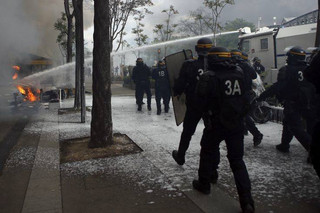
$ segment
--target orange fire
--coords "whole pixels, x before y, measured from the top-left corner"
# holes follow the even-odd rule
[[[28,93],[27,94],[27,99],[32,102],[36,101],[37,99],[38,101],[38,97],[36,97],[32,92],[30,88],[27,88]]]
[[[18,74],[16,72],[12,77],[13,80],[16,80],[18,78]]]
[[[17,88],[21,94],[25,96],[25,97],[24,101],[28,101],[32,102],[40,100],[39,95],[40,97],[40,90],[38,89],[37,88],[35,93],[30,87],[23,88],[25,87],[18,85]]]
[[[16,72],[20,71],[21,68],[19,68],[21,67],[16,65],[11,67],[15,70],[15,73],[12,77],[13,80],[16,80],[18,77],[18,73]]]
[[[18,85],[17,88],[21,94],[26,95],[26,93],[25,89],[21,86]]]
[[[13,69],[17,71],[20,71],[21,67],[20,69],[20,66],[14,65],[16,66],[12,66]]]

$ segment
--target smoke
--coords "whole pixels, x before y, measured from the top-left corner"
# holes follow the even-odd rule
[[[6,0],[1,1],[0,12],[0,27],[1,31],[0,36],[0,65],[2,68],[6,65],[12,64],[19,53],[29,53],[48,58],[54,61],[54,64],[61,64],[63,60],[63,57],[56,42],[58,31],[54,30],[54,24],[57,19],[61,17],[61,12],[64,12],[64,0]],[[92,23],[93,11],[85,8],[84,15],[84,20],[85,28],[88,28]]]

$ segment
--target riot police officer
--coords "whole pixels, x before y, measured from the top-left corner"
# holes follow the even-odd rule
[[[232,61],[243,70],[246,79],[245,80],[246,84],[245,85],[247,91],[250,91],[250,97],[253,98],[254,96],[254,92],[252,89],[252,80],[257,78],[257,74],[254,69],[246,58],[247,58],[247,55],[246,55],[239,50],[235,49],[231,51]],[[245,127],[253,136],[253,138],[254,146],[258,146],[261,142],[262,141],[263,135],[258,129],[249,113],[245,116]]]
[[[217,178],[212,169],[217,169],[220,159],[219,145],[221,141],[225,140],[227,147],[227,155],[235,180],[241,207],[244,212],[254,212],[254,202],[251,193],[251,185],[248,173],[243,158],[244,153],[243,118],[247,112],[250,104],[245,84],[245,76],[242,70],[231,62],[231,54],[226,48],[220,47],[214,47],[209,50],[208,59],[209,71],[204,73],[200,78],[197,88],[197,93],[205,102],[205,108],[202,109],[205,113],[204,119],[205,127],[201,141],[200,162],[198,173],[199,179],[193,181],[193,187],[197,190],[205,194],[210,194],[210,182],[215,183]]]
[[[306,54],[304,50],[297,46],[291,48],[287,53],[287,65],[281,67],[278,74],[278,78],[276,83],[272,85],[269,89],[262,93],[258,99],[258,101],[263,100],[268,97],[274,95],[284,104],[283,132],[282,133],[281,144],[276,146],[277,150],[285,153],[289,151],[290,145],[289,145],[294,135],[308,152],[310,148],[312,131],[315,121],[314,117],[315,115],[315,106],[313,102],[315,99],[315,89],[313,85],[304,79],[303,73],[306,66],[305,58]],[[307,130],[306,132],[303,125],[302,118],[306,120]]]
[[[206,70],[207,58],[207,54],[208,50],[212,47],[212,40],[209,38],[202,38],[197,41],[195,48],[198,55],[198,60],[188,60],[184,62],[180,70],[179,77],[175,82],[173,90],[176,97],[184,93],[186,94],[186,106],[187,108],[183,124],[183,130],[181,136],[178,150],[174,150],[172,153],[173,158],[179,165],[183,165],[185,162],[185,154],[189,146],[191,138],[195,131],[198,123],[202,116],[202,112],[197,108],[201,105],[201,101],[195,94],[195,89],[200,75]]]
[[[136,65],[133,69],[132,74],[132,79],[136,85],[136,95],[138,107],[138,111],[141,111],[143,102],[143,97],[145,92],[147,96],[147,106],[149,111],[151,111],[151,96],[152,96],[150,88],[150,82],[149,77],[150,79],[151,73],[149,67],[143,63],[143,59],[138,57],[136,61]]]
[[[164,61],[160,60],[158,63],[157,68],[154,69],[152,73],[152,78],[155,79],[155,96],[157,108],[157,115],[160,115],[161,113],[161,98],[163,99],[164,107],[166,113],[167,113],[169,109],[170,95],[170,87],[169,83],[168,72],[165,65]]]
[[[265,67],[261,64],[261,60],[257,57],[254,57],[253,60],[253,67],[256,72],[260,75],[261,74],[265,71]]]
[[[317,120],[313,130],[311,147],[310,148],[310,153],[311,161],[315,170],[316,171],[319,178],[320,178],[320,154],[319,156],[320,150],[320,109],[319,104],[320,86],[319,81],[320,83],[320,69],[319,71],[320,63],[320,53],[318,48],[318,51],[314,53],[313,57],[311,57],[310,64],[305,70],[304,73],[304,77],[316,87],[317,96],[318,102],[316,103],[318,106],[317,114],[316,116]]]

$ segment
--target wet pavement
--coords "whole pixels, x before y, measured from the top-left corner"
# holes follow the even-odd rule
[[[177,149],[182,127],[175,124],[171,106],[170,112],[156,115],[155,101],[152,99],[152,112],[147,111],[145,104],[141,112],[138,112],[135,104],[134,91],[125,89],[120,86],[113,86],[112,107],[114,131],[126,134],[144,151],[138,154],[70,163],[58,164],[59,154],[59,142],[67,139],[86,136],[90,136],[90,113],[87,114],[85,125],[80,123],[80,114],[71,114],[57,115],[57,106],[47,107],[43,105],[37,115],[27,125],[10,155],[3,173],[0,177],[0,206],[1,212],[152,212],[240,212],[234,181],[226,157],[226,146],[221,144],[221,159],[218,184],[212,187],[212,193],[207,196],[194,191],[191,184],[192,180],[196,178],[199,159],[200,141],[203,126],[201,122],[192,140],[186,158],[186,164],[182,166],[177,165],[171,157],[172,150]],[[289,154],[285,155],[276,151],[275,146],[280,141],[282,125],[269,122],[258,127],[264,135],[264,140],[259,147],[253,148],[252,136],[245,136],[245,160],[252,183],[252,190],[256,205],[257,212],[320,212],[320,182],[311,166],[306,163],[307,154],[297,140],[293,141]],[[64,100],[59,107],[72,107],[73,100]],[[91,96],[87,95],[87,105],[91,105]],[[34,196],[39,198],[31,200]],[[59,170],[61,175],[56,175]]]

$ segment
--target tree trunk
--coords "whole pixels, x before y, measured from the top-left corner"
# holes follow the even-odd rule
[[[73,26],[72,21],[72,17],[67,17],[68,27],[67,44],[67,63],[72,62],[72,39],[73,35],[71,34],[73,34],[72,30]]]
[[[73,19],[73,15],[70,14],[69,3],[69,1],[67,0],[64,1],[65,10],[67,18],[67,24],[68,26],[67,31],[68,29],[67,38],[67,55],[66,57],[67,63],[72,62],[72,45],[73,29],[73,25],[72,21]]]
[[[317,25],[316,38],[315,43],[315,47],[320,47],[320,11],[319,13],[320,7],[320,0],[318,0],[318,16]]]
[[[75,93],[75,97],[74,108],[79,109],[81,108],[81,120],[82,124],[84,122],[85,112],[84,105],[85,107],[84,86],[84,46],[83,25],[83,0],[73,0],[73,5],[75,13],[76,41],[76,64]]]
[[[95,0],[94,5],[94,37],[93,60],[93,81],[92,85],[93,93],[92,121],[91,122],[91,139],[89,143],[89,148],[102,147],[112,144],[112,130],[113,128],[111,112],[111,92],[110,57],[111,50],[110,39],[109,0]]]

